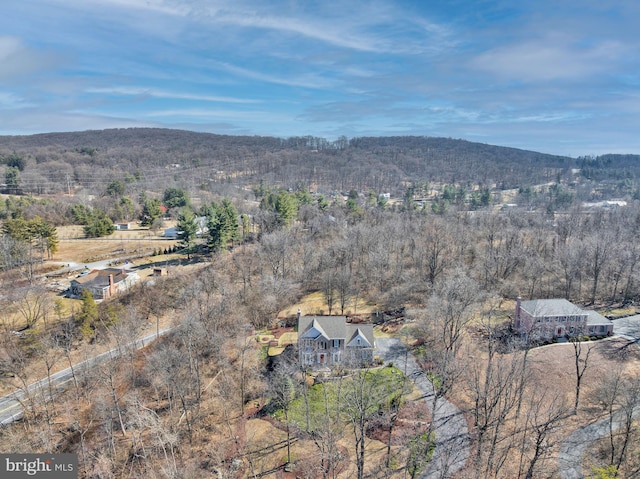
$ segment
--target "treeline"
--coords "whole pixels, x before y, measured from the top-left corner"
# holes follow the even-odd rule
[[[284,139],[265,137],[228,136],[173,130],[151,129],[121,129],[75,133],[62,133],[0,138],[0,156],[14,176],[10,189],[32,194],[61,193],[86,188],[96,192],[104,191],[109,183],[125,173],[129,179],[135,178],[139,190],[155,190],[173,186],[207,190],[217,183],[228,182],[245,185],[255,184],[260,179],[286,189],[302,183],[309,189],[326,194],[333,191],[348,191],[353,188],[363,191],[372,189],[378,193],[389,192],[401,196],[405,183],[418,181],[511,188],[544,183],[570,174],[572,168],[580,167],[575,159],[454,139],[424,137],[342,138],[331,142],[317,137],[303,137]],[[639,167],[637,163],[629,170],[637,177]]]

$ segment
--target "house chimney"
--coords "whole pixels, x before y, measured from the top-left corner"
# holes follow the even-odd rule
[[[298,309],[297,312],[297,319],[299,322],[301,315],[301,309]]]

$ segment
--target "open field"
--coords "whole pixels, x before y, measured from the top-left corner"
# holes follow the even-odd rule
[[[81,226],[66,226],[57,228],[59,242],[58,249],[50,261],[88,263],[111,258],[147,255],[158,249],[170,248],[177,244],[177,239],[167,239],[158,235],[163,232],[151,232],[148,228],[135,227],[129,230],[116,231],[108,236],[101,238],[85,239]],[[166,227],[174,226],[175,222],[167,222]]]

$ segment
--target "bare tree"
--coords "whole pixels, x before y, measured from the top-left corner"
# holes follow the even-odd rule
[[[591,344],[586,345],[580,341],[580,337],[574,337],[570,339],[573,347],[574,355],[574,361],[576,377],[575,397],[573,413],[577,415],[581,390],[582,381],[583,377],[586,372],[589,365],[589,357],[593,348]]]
[[[328,396],[328,388],[322,387],[323,402],[323,406],[322,410],[308,411],[313,417],[314,428],[313,429],[308,425],[306,430],[311,432],[311,436],[320,453],[320,469],[323,479],[335,479],[341,471],[340,465],[344,458],[344,456],[339,445],[339,441],[344,435],[344,426],[337,413],[338,409],[336,398]],[[343,382],[339,379],[338,389]],[[311,423],[311,419],[308,414],[308,422]],[[305,393],[306,400],[308,393]]]
[[[460,270],[456,270],[437,287],[428,302],[428,318],[424,319],[423,329],[432,343],[440,343],[443,351],[449,356],[455,357],[461,345],[461,340],[467,327],[483,298],[483,294],[475,281]]]
[[[609,448],[609,464],[614,465],[617,451],[617,445],[615,439],[616,426],[615,415],[617,408],[617,399],[623,387],[623,377],[622,372],[618,369],[611,374],[602,378],[601,382],[595,392],[595,400],[605,412],[607,416]]]
[[[353,288],[352,287],[352,275],[348,268],[341,267],[337,272],[335,276],[335,289],[337,292],[340,309],[340,314],[344,315],[346,306],[351,298]]]
[[[40,320],[44,321],[46,327],[46,320],[52,309],[53,305],[45,289],[41,287],[31,286],[15,291],[17,298],[16,303],[18,310],[23,317],[28,328],[32,327]]]
[[[285,424],[287,437],[286,441],[287,455],[287,464],[291,462],[291,423],[289,415],[291,405],[296,396],[295,385],[292,376],[292,366],[285,361],[278,361],[277,366],[270,376],[269,381],[269,395],[274,406],[282,411]]]
[[[512,446],[507,443],[507,449],[501,452],[499,449],[504,428],[511,414],[515,413],[521,400],[524,389],[523,384],[526,380],[526,371],[523,367],[524,355],[519,353],[513,353],[509,355],[500,355],[490,346],[485,364],[478,362],[472,364],[469,368],[469,375],[467,383],[473,402],[472,415],[476,432],[476,454],[474,460],[476,473],[476,477],[494,476],[499,477],[499,473],[507,457],[508,449]]]
[[[366,442],[366,431],[371,420],[388,397],[399,385],[400,378],[395,379],[386,374],[367,370],[358,370],[344,385],[345,390],[340,401],[340,410],[345,419],[351,426],[354,442],[354,450],[356,458],[357,474],[358,479],[364,479]]]
[[[518,477],[529,479],[542,476],[543,472],[541,469],[546,461],[550,456],[556,443],[554,438],[556,430],[562,427],[563,423],[572,411],[562,396],[547,389],[530,394],[523,423],[519,432],[522,438],[521,445]]]
[[[634,444],[638,435],[635,419],[640,411],[640,378],[636,376],[624,376],[621,370],[616,370],[614,373],[602,379],[595,393],[596,400],[606,414],[608,430],[608,445],[606,449],[608,464],[613,467],[616,472],[624,474],[625,468],[629,468],[629,474],[623,477],[635,477],[638,467],[637,460],[628,462],[630,446]],[[630,473],[636,468],[636,473]]]
[[[336,289],[336,273],[331,269],[324,271],[322,278],[322,290],[325,301],[327,305],[328,310],[328,314],[331,315],[333,310],[333,306],[335,301]]]
[[[587,264],[586,267],[592,281],[592,286],[590,300],[592,304],[596,301],[601,277],[603,272],[611,260],[612,250],[614,242],[613,237],[604,230],[598,230],[593,233],[593,235],[585,240],[585,248]]]

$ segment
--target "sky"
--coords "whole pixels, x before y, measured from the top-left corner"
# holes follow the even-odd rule
[[[346,137],[408,135],[447,137],[571,156],[640,152],[640,4],[637,0],[401,1],[379,0],[2,0],[0,19],[0,136],[112,128],[161,127],[235,135]]]

